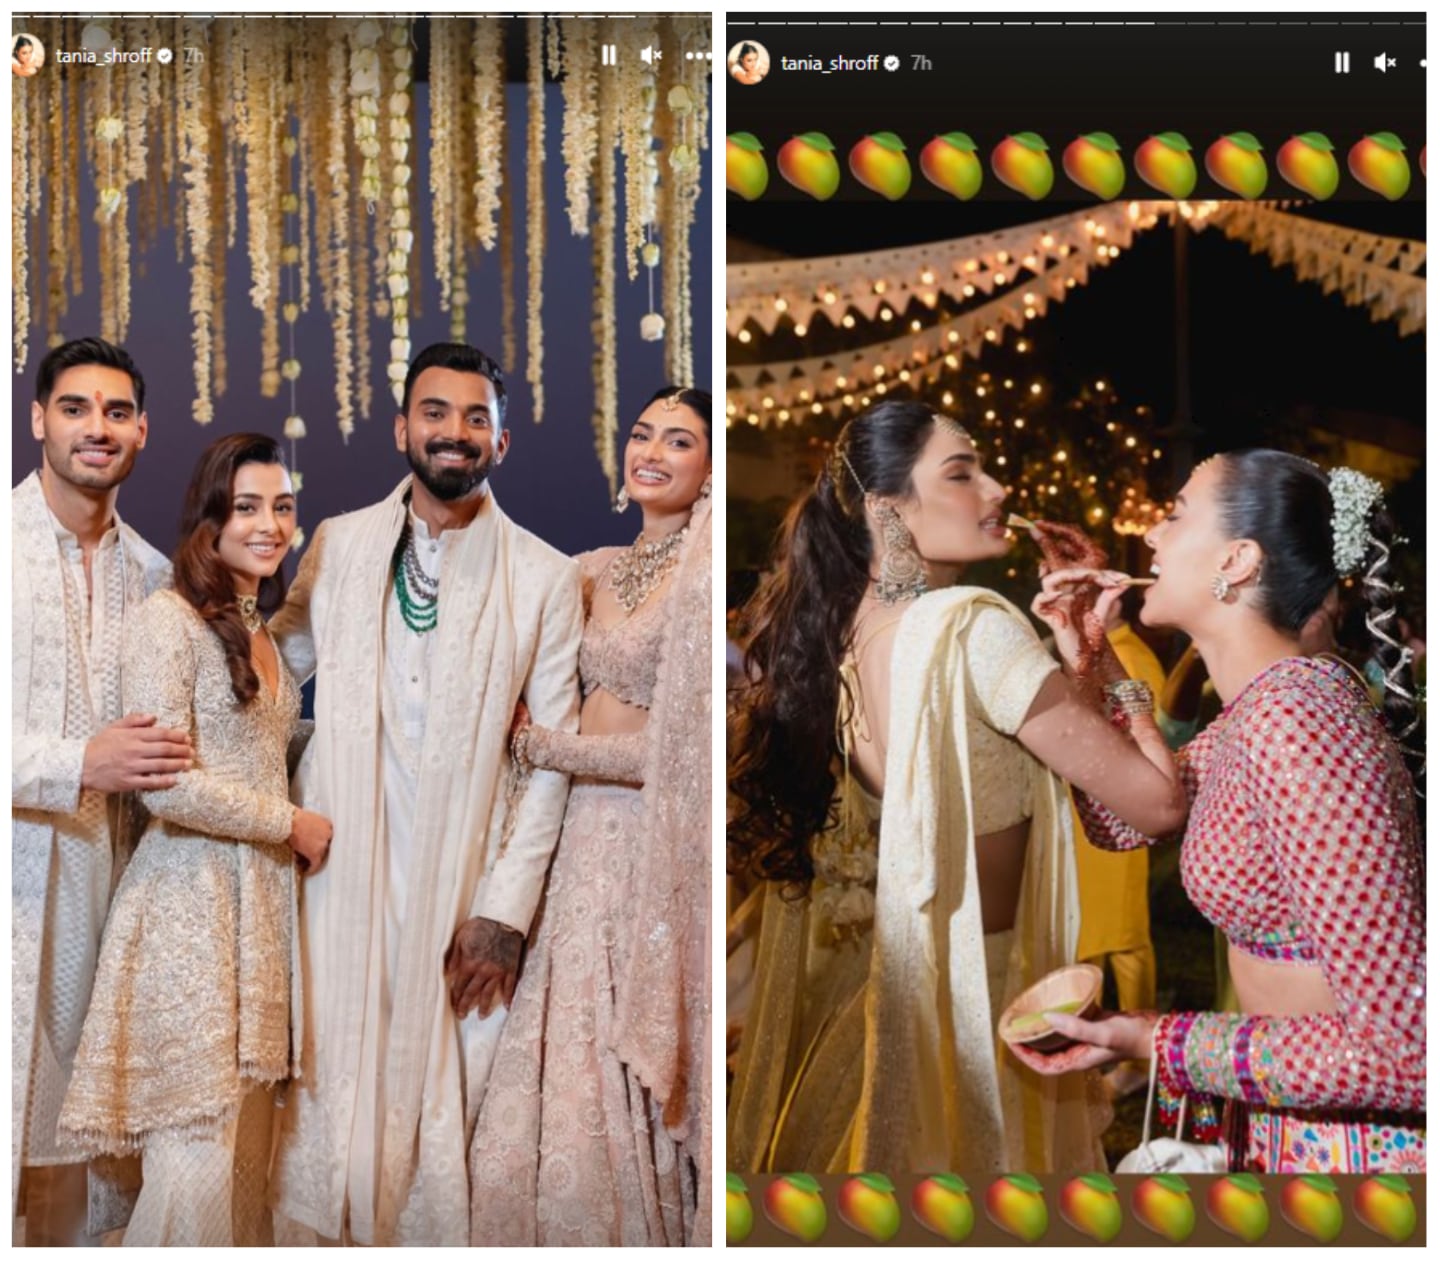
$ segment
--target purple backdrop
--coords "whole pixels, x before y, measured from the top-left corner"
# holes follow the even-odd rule
[[[592,436],[591,240],[571,235],[564,207],[560,88],[547,84],[544,422],[533,424],[529,389],[524,380],[524,174],[526,87],[510,84],[507,185],[515,197],[517,348],[521,360],[507,379],[512,449],[492,484],[507,514],[567,553],[632,539],[640,526],[635,512],[617,518],[611,511]],[[126,343],[146,380],[151,439],[121,493],[118,509],[151,543],[169,553],[174,547],[183,490],[202,448],[223,433],[254,429],[280,436],[289,405],[288,382],[273,401],[259,395],[259,313],[248,304],[248,265],[242,229],[228,262],[226,320],[229,365],[227,394],[216,401],[216,422],[203,428],[189,417],[193,392],[188,270],[176,262],[173,234],[165,233],[147,256],[136,255],[132,325]],[[331,329],[312,276],[312,307],[296,324],[296,346],[303,370],[297,385],[298,410],[309,430],[297,458],[305,480],[300,502],[301,523],[310,535],[322,519],[382,499],[408,469],[393,446],[394,407],[385,377],[390,325],[372,323],[372,416],[357,418],[356,430],[347,447],[334,423]],[[629,285],[617,249],[620,434],[664,380],[661,344],[639,341],[638,322],[648,307],[644,273]],[[421,251],[422,317],[410,320],[414,350],[449,338],[448,316],[439,310],[426,202],[429,187],[428,84],[416,84],[413,146],[417,247]],[[696,375],[703,388],[710,383],[710,150],[706,150],[692,245]],[[500,358],[499,257],[487,254],[469,280],[468,338]],[[35,370],[45,350],[43,322],[33,328],[26,376],[17,380],[13,401],[13,480],[17,483],[39,464],[39,448],[29,432]],[[70,338],[99,332],[93,184],[84,188],[86,293],[73,301],[62,331]]]

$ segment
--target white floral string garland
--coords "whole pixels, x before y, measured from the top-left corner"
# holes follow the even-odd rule
[[[527,60],[528,94],[526,188],[527,230],[527,329],[526,378],[531,390],[532,419],[538,424],[544,414],[542,304],[545,243],[544,151],[545,129],[545,76],[542,53],[543,18],[527,18]]]
[[[691,375],[688,237],[708,114],[708,66],[682,54],[704,46],[706,18],[690,14],[622,21],[569,18],[528,22],[524,188],[507,177],[505,23],[495,18],[431,19],[430,223],[415,206],[414,45],[411,18],[272,19],[264,23],[168,15],[100,19],[36,18],[36,31],[53,47],[126,45],[176,48],[176,65],[139,67],[125,76],[50,74],[25,85],[13,115],[12,262],[16,369],[23,369],[38,324],[51,345],[66,337],[65,315],[85,283],[80,216],[98,218],[101,330],[119,341],[129,329],[133,267],[168,233],[189,276],[188,315],[195,367],[192,416],[208,424],[226,384],[225,280],[230,249],[245,249],[248,305],[260,314],[261,394],[285,401],[275,420],[287,435],[298,474],[300,333],[314,279],[333,334],[334,413],[343,436],[370,410],[372,318],[388,320],[386,381],[399,397],[421,296],[419,238],[433,227],[434,278],[453,338],[465,339],[469,267],[500,246],[504,359],[514,366],[523,354],[537,419],[544,415],[543,275],[547,238],[544,174],[545,131],[552,126],[565,163],[564,204],[570,232],[594,237],[594,437],[607,485],[615,484],[619,356],[638,330],[614,328],[619,250],[632,281],[643,268],[650,301],[639,337],[665,340],[665,376],[686,381]],[[602,43],[621,49],[615,73],[600,73]],[[646,44],[665,49],[667,61],[646,63],[638,54]],[[76,206],[75,192],[96,189],[90,205]],[[517,307],[526,303],[522,348]],[[178,55],[193,46],[204,60]]]
[[[390,223],[387,282],[392,321],[389,360],[387,374],[392,394],[398,407],[401,401],[410,357],[409,322],[411,306],[410,260],[414,244],[414,235],[411,225],[410,190],[412,171],[409,161],[411,132],[410,115],[411,68],[413,63],[408,22],[401,21],[393,24],[390,30],[392,72],[389,114],[390,155],[393,162],[390,197]]]

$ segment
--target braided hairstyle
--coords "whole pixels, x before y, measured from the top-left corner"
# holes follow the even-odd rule
[[[930,407],[911,401],[887,400],[858,415],[844,428],[813,488],[790,510],[780,533],[772,570],[739,614],[741,636],[746,645],[745,668],[732,730],[729,784],[739,804],[726,832],[730,872],[784,883],[789,893],[803,895],[813,877],[810,838],[834,824],[836,715],[854,699],[843,695],[839,668],[852,636],[851,625],[870,578],[872,544],[864,510],[865,494],[902,497],[913,492],[911,473],[935,425]]]
[[[1254,590],[1258,609],[1272,626],[1296,633],[1342,577],[1335,561],[1334,498],[1328,476],[1309,460],[1276,450],[1250,449],[1219,455],[1222,473],[1218,495],[1222,523],[1231,537],[1255,539],[1264,553],[1263,579]],[[1393,517],[1377,497],[1367,516],[1365,550],[1358,575],[1365,604],[1365,623],[1371,638],[1370,656],[1383,678],[1382,714],[1387,728],[1405,755],[1417,792],[1423,795],[1424,755],[1410,654],[1396,636],[1396,589],[1391,566],[1391,552],[1398,541]]]

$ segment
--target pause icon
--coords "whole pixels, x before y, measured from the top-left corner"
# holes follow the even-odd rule
[[[1335,52],[1335,74],[1350,73],[1350,52]]]
[[[602,47],[602,64],[607,65],[618,65],[617,48],[616,44],[604,44]]]

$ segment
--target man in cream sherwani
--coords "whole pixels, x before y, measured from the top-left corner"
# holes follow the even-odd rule
[[[122,348],[90,337],[53,348],[39,365],[31,429],[42,447],[41,467],[12,490],[12,1217],[24,1216],[24,1243],[49,1246],[99,1243],[87,1233],[87,1166],[57,1145],[56,1126],[88,1007],[120,847],[125,841],[129,790],[170,786],[191,755],[188,733],[156,727],[154,716],[122,715],[120,675],[123,623],[156,588],[170,585],[170,565],[115,513],[118,493],[146,440],[145,386],[135,363]],[[97,1231],[118,1221],[96,1219]]]
[[[522,697],[538,722],[572,731],[578,727],[577,655],[583,621],[577,565],[510,521],[496,504],[486,478],[508,449],[503,378],[491,359],[469,346],[441,343],[422,352],[410,367],[394,433],[414,472],[384,502],[321,525],[273,629],[297,678],[316,675],[316,731],[296,776],[302,803],[334,819],[334,839],[326,866],[302,890],[302,1076],[289,1090],[272,1184],[279,1241],[319,1238],[375,1245],[468,1245],[467,1138],[564,812],[566,777],[537,769],[522,794],[511,780],[507,734]]]

